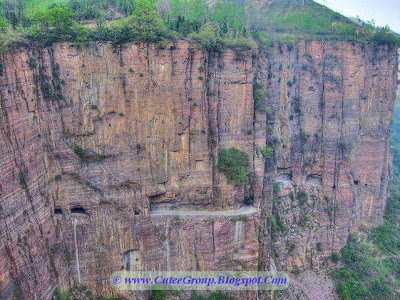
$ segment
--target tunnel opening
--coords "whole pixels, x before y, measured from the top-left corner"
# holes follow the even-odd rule
[[[244,199],[244,205],[248,206],[252,206],[254,203],[254,199],[252,197],[248,197]]]
[[[359,181],[358,180],[354,180],[354,185],[358,185],[359,183]]]
[[[290,173],[281,173],[283,174],[279,174],[276,179],[277,182],[283,182],[281,183],[290,182],[293,180],[293,175]]]
[[[138,260],[137,255],[137,251],[135,250],[129,250],[123,253],[123,268],[126,270],[132,270],[134,266]]]
[[[54,210],[54,214],[62,214],[62,209],[60,208],[55,208]]]
[[[84,208],[80,206],[77,206],[70,209],[70,211],[71,213],[76,214],[87,214],[86,210]]]
[[[322,179],[320,175],[316,174],[309,174],[306,179],[306,183],[312,186],[322,186]]]
[[[139,211],[134,211],[134,215],[136,216],[141,214],[140,213]]]

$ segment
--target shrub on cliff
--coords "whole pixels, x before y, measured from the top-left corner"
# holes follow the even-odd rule
[[[207,49],[218,49],[219,47],[217,36],[215,29],[215,27],[210,23],[208,22],[203,25],[198,33],[192,33],[190,36],[191,41],[196,44]]]
[[[229,182],[233,182],[237,185],[244,185],[248,183],[249,179],[249,158],[248,154],[236,148],[233,147],[228,149],[222,149],[219,151],[218,162],[218,167],[227,177]]]
[[[399,43],[399,37],[394,34],[387,25],[386,27],[376,28],[376,29],[372,37],[372,41],[379,43]]]
[[[259,82],[254,82],[253,85],[253,97],[255,104],[255,109],[259,111],[264,112],[267,114],[271,113],[267,103],[268,101],[268,95],[265,89],[263,84]]]

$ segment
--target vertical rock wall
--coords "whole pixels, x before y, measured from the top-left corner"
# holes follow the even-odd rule
[[[17,49],[2,58],[3,68],[0,83],[1,110],[0,167],[0,295],[2,299],[48,297],[57,284],[65,286],[74,281],[87,285],[99,295],[116,295],[107,283],[109,274],[127,266],[142,269],[216,270],[229,269],[268,269],[270,260],[274,260],[279,269],[318,268],[326,257],[343,246],[350,230],[362,222],[381,223],[390,181],[389,126],[396,87],[396,50],[385,46],[353,44],[344,42],[301,42],[293,48],[277,44],[266,50],[239,56],[231,51],[216,54],[194,49],[186,42],[180,41],[161,49],[158,45],[127,45],[117,49],[106,43],[80,47],[65,43],[41,50]],[[249,154],[251,164],[250,185],[239,187],[230,184],[217,168],[218,149],[236,147]],[[268,97],[268,114],[255,108],[252,85],[256,81],[261,83]],[[252,203],[259,210],[240,220],[217,212],[239,209],[245,202]],[[202,215],[176,217],[152,213],[161,210],[207,211]],[[274,148],[274,156],[266,160],[259,152],[266,144]]]
[[[273,197],[273,213],[278,219],[282,226],[278,226],[278,232],[272,233],[276,238],[274,252],[281,254],[277,259],[280,268],[303,267],[319,268],[324,258],[345,245],[350,230],[363,222],[378,223],[382,222],[391,175],[390,136],[390,125],[396,90],[396,50],[387,45],[359,44],[333,42],[303,42],[293,49],[282,45],[276,45],[270,49],[268,67],[263,68],[265,85],[268,91],[271,115],[268,121],[268,142],[275,149],[274,164],[270,176],[276,188]]]

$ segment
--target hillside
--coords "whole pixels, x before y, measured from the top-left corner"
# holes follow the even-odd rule
[[[281,40],[292,43],[299,39],[332,39],[354,41],[373,41],[379,43],[398,43],[400,39],[387,28],[376,28],[370,22],[361,26],[323,6],[309,0],[304,2],[300,0],[235,2],[219,1],[203,2],[199,0],[161,0],[153,2],[149,0],[102,0],[98,1],[92,0],[23,0],[19,1],[5,0],[0,3],[0,41],[3,47],[9,44],[34,44],[45,46],[58,41],[72,41],[79,44],[84,44],[93,41],[110,41],[117,45],[129,42],[153,42],[183,38],[193,41],[203,47],[216,50],[225,48],[252,49],[257,41],[258,45],[267,46],[274,40]],[[90,22],[91,26],[82,26]]]

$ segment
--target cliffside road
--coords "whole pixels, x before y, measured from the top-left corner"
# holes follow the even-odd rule
[[[165,211],[150,211],[150,215],[169,215],[190,216],[236,216],[253,214],[258,212],[257,208],[256,208],[252,206],[243,206],[242,208],[237,210],[223,211],[169,211],[171,210]]]

